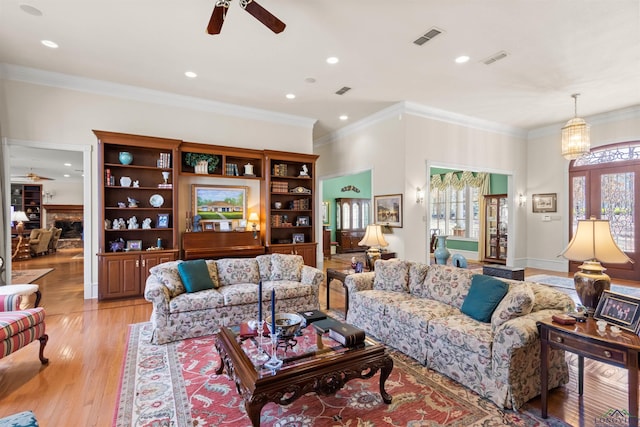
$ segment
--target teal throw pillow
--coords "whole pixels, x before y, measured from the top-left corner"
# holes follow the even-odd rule
[[[214,288],[214,285],[211,279],[205,260],[200,259],[198,260],[184,261],[178,265],[178,272],[187,292],[190,293]]]
[[[487,323],[491,321],[492,314],[509,290],[509,285],[502,281],[493,277],[484,275],[477,274],[472,276],[472,282],[468,293],[462,305],[461,310],[463,313],[479,321]]]

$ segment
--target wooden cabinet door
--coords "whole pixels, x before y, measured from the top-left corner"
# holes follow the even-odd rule
[[[149,269],[159,264],[167,262],[176,260],[177,258],[175,252],[169,252],[151,251],[141,255],[141,269],[140,267],[141,275],[141,288],[143,291],[148,277],[149,277]]]
[[[316,243],[310,243],[306,244],[301,242],[300,244],[278,245],[273,245],[268,248],[268,253],[275,253],[288,254],[299,255],[303,257],[305,265],[316,267]]]
[[[99,274],[100,278],[99,287],[99,299],[106,299],[140,295],[140,256],[136,254],[131,255],[127,254],[119,255],[104,256],[100,257],[99,266]]]

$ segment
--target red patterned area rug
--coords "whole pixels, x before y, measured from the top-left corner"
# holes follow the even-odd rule
[[[318,396],[311,393],[284,407],[270,402],[262,408],[260,425],[280,427],[309,426],[349,426],[353,427],[398,426],[553,426],[568,426],[557,419],[542,419],[531,410],[524,409],[520,412],[500,410],[492,403],[445,377],[422,366],[396,351],[391,351],[395,366],[385,388],[394,398],[390,405],[384,404],[379,393],[379,373],[367,380],[352,380],[334,396]],[[234,383],[224,373],[218,376],[214,373],[220,362],[214,344],[214,336],[190,339],[159,346],[150,344],[150,323],[130,325],[128,344],[123,365],[120,393],[113,425],[118,427],[129,426],[227,426],[251,426]]]

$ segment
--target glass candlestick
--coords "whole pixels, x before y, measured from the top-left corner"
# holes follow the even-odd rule
[[[278,339],[278,335],[276,331],[272,331],[271,336],[272,348],[272,352],[271,357],[264,365],[267,369],[275,370],[279,369],[283,364],[282,360],[278,358],[277,353]]]
[[[256,354],[251,358],[258,364],[262,364],[270,358],[266,351],[264,351],[263,346],[263,334],[265,321],[263,320],[261,321],[251,321],[249,326],[253,329],[257,331],[258,335],[258,350]]]
[[[166,171],[162,171],[162,175],[164,180],[164,184],[167,184],[169,178],[170,172]]]

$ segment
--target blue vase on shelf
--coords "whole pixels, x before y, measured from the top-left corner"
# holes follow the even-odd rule
[[[124,165],[128,165],[132,163],[133,157],[133,155],[129,152],[120,152],[119,155],[119,159],[120,163]]]
[[[437,246],[434,252],[434,257],[437,264],[446,265],[447,261],[451,255],[450,252],[446,246],[446,240],[448,236],[444,235],[436,236],[437,240]]]

